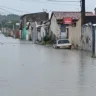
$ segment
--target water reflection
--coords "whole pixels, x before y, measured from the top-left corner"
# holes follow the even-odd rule
[[[77,96],[84,96],[84,89],[85,89],[84,85],[86,81],[85,80],[85,75],[84,77],[85,73],[84,75],[85,69],[85,65],[86,61],[84,61],[84,54],[82,53],[80,53],[80,58],[79,67],[79,71],[78,84],[79,82],[78,86],[79,92],[78,93],[79,95]]]
[[[86,57],[84,54],[86,52],[81,52],[80,55],[79,69],[79,73],[78,77],[79,75],[78,80],[79,80],[78,85],[78,91],[79,89],[78,94],[79,92],[78,96],[92,96],[96,94],[96,92],[95,93],[94,88],[96,90],[96,85],[95,87],[96,84],[95,84],[94,84],[94,80],[95,82],[96,83],[96,75],[95,77],[96,68],[94,71],[94,67],[96,67],[96,60],[92,59],[90,55],[88,53]]]
[[[0,47],[0,74],[1,80],[0,82],[4,85],[9,85],[4,87],[1,86],[0,92],[0,96],[95,96],[96,94],[96,60],[91,58],[91,53],[82,51],[70,50],[56,50],[50,47],[46,47],[37,45],[35,45],[30,42],[21,41],[10,38],[6,38],[1,36],[0,39],[4,43],[3,47],[1,44]]]

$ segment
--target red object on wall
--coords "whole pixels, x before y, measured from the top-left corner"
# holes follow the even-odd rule
[[[19,31],[16,30],[15,35],[16,38],[19,38],[20,36]]]
[[[68,17],[70,18],[66,17],[68,18],[64,18],[63,20],[63,24],[72,24],[72,18]]]

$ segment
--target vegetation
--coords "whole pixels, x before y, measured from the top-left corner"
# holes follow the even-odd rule
[[[46,35],[43,39],[43,41],[48,42],[46,41],[50,41],[51,38],[49,38],[51,37]]]
[[[14,26],[16,23],[20,22],[20,16],[12,14],[8,14],[10,15],[0,15],[0,28],[4,27],[13,28],[13,24]]]
[[[41,41],[40,44],[41,45],[46,45],[45,41]]]
[[[51,36],[46,35],[42,40],[40,43],[40,45],[48,45],[52,44]]]
[[[8,37],[8,33],[4,33],[5,36]]]

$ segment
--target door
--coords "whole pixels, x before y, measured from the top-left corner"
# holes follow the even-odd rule
[[[60,25],[60,38],[62,39],[66,38],[66,25]]]
[[[69,28],[67,28],[67,39],[69,39]]]

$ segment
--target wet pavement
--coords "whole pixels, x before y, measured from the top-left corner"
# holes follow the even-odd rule
[[[57,48],[57,50],[50,47],[46,47],[38,45],[35,45],[30,42],[20,41],[17,38],[16,40],[8,37],[4,37],[3,35],[0,35],[0,96],[95,96],[96,94],[96,59],[92,59],[91,57],[91,53],[89,52],[80,51],[76,50],[58,50]]]

